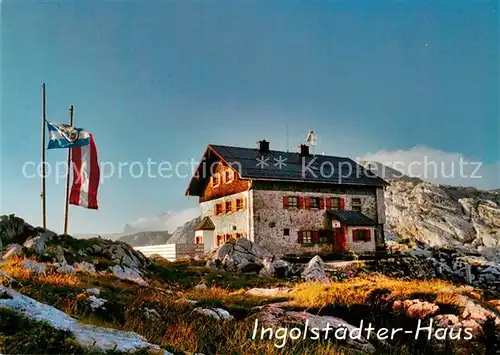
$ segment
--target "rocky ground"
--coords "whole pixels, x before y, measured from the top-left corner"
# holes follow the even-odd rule
[[[347,262],[327,267],[319,256],[313,257],[307,264],[299,265],[278,259],[244,239],[225,244],[205,260],[186,260],[173,263],[159,258],[148,259],[126,244],[97,238],[81,240],[33,227],[16,216],[1,216],[0,224],[0,353],[134,353],[273,354],[277,353],[316,354],[386,353],[391,354],[497,354],[500,341],[500,302],[498,265],[483,256],[396,238],[391,243],[392,254],[383,260]],[[342,336],[360,327],[361,322],[372,325],[376,332],[386,328],[412,330],[432,325],[431,337],[400,332],[390,339],[379,339],[364,333],[357,337]],[[308,329],[307,337],[295,338],[284,333],[293,328]],[[273,327],[275,337],[262,336],[262,327]],[[319,329],[319,340],[311,338],[313,328]],[[470,332],[470,339],[465,341],[466,331]],[[324,330],[327,325],[333,329],[330,333]],[[460,333],[459,340],[451,338]]]

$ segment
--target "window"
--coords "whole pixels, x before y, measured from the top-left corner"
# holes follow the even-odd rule
[[[303,244],[312,244],[313,239],[313,232],[311,231],[304,231],[303,230],[302,235]]]
[[[233,170],[229,169],[228,169],[224,171],[224,181],[225,183],[229,183],[233,181],[234,177]]]
[[[243,208],[243,198],[237,198],[236,201],[236,210],[243,210],[244,206]]]
[[[299,198],[296,196],[286,196],[284,197],[283,198],[283,207],[286,208],[295,207],[295,208],[299,207]]]
[[[203,237],[201,236],[196,236],[195,240],[195,244],[203,244]]]
[[[219,185],[220,183],[220,175],[221,174],[217,173],[212,176],[212,186],[215,187]]]
[[[353,230],[353,241],[356,242],[367,242],[371,241],[371,231],[368,229],[355,229],[357,230]]]
[[[309,200],[309,208],[320,208],[320,198],[314,197],[310,197]]]
[[[216,203],[214,206],[214,214],[216,215],[220,215],[222,212],[222,203]]]
[[[362,209],[361,204],[361,199],[359,198],[353,198],[352,201],[352,205],[351,209],[354,211],[359,211],[360,213]]]
[[[225,202],[225,209],[226,213],[231,212],[232,210],[232,201],[230,200],[226,201]]]
[[[318,239],[318,243],[323,244],[332,243],[333,241],[333,231],[329,230],[320,230],[319,233]]]
[[[218,234],[216,238],[216,245],[219,246],[224,244],[230,240],[232,236],[230,233],[225,233],[227,234]]]
[[[290,229],[289,228],[285,228],[284,231],[284,236],[289,236],[290,234]]]
[[[328,209],[333,210],[340,210],[340,198],[336,197],[331,197],[333,198],[329,198],[329,206],[327,206]]]

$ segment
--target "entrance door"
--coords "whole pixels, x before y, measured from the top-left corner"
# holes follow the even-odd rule
[[[341,253],[346,251],[347,245],[347,236],[346,229],[342,227],[338,228],[334,228],[334,251],[337,252]]]

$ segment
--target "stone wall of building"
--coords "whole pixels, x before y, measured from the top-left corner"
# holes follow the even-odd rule
[[[242,192],[216,199],[200,203],[201,217],[209,216],[215,226],[214,235],[225,234],[243,233],[247,237],[249,233],[249,223],[250,219],[248,195],[249,195],[248,191]],[[215,215],[214,210],[215,203],[224,203],[228,200],[235,200],[238,198],[244,198],[244,208],[239,211],[234,211]]]
[[[318,244],[311,246],[303,246],[297,242],[298,232],[302,230],[318,230],[324,228],[324,219],[325,209],[283,208],[283,197],[288,196],[319,197],[323,198],[330,197],[340,197],[344,199],[346,211],[351,209],[353,197],[360,198],[362,206],[362,213],[377,221],[377,209],[375,189],[362,191],[350,190],[351,194],[328,192],[320,192],[273,190],[260,190],[254,189],[252,193],[253,205],[253,235],[256,243],[277,255],[309,253],[327,253],[332,251],[332,244]],[[285,235],[285,229],[289,229],[289,235]]]
[[[384,201],[385,195],[384,188],[382,187],[377,187],[376,191],[377,205],[377,214],[378,218],[377,222],[382,225],[384,224],[386,220],[385,215],[385,199]]]

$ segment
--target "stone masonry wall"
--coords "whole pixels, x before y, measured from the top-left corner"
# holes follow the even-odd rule
[[[287,208],[283,208],[283,197],[288,196],[333,197],[342,197],[345,201],[345,210],[351,210],[351,200],[353,197],[360,198],[362,202],[362,212],[373,220],[377,220],[377,210],[375,190],[373,189],[371,193],[364,192],[359,194],[342,194],[315,192],[253,190],[253,207],[254,211],[253,224],[255,242],[270,251],[277,255],[290,254],[313,253],[327,253],[332,251],[332,244],[319,244],[305,247],[297,243],[297,232],[301,230],[316,230],[323,229],[325,209],[309,209]],[[284,228],[289,228],[289,236],[284,235]]]

